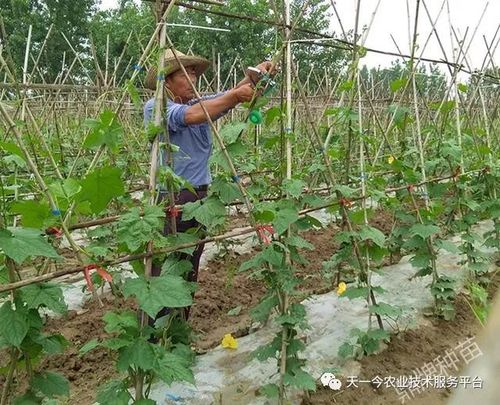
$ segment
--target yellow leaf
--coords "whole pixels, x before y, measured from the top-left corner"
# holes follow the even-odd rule
[[[238,343],[236,339],[230,334],[225,334],[223,338],[221,343],[222,347],[227,348],[233,349],[237,349],[238,345]]]
[[[339,296],[341,295],[346,291],[347,287],[346,283],[345,282],[341,282],[338,284],[337,291],[337,295]]]
[[[388,163],[391,164],[397,159],[393,158],[395,157],[391,155],[388,157]]]

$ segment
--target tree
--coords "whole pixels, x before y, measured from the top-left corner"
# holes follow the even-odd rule
[[[66,56],[65,63],[66,67],[72,62],[75,56],[71,48],[62,35],[64,34],[77,53],[85,52],[86,39],[88,35],[88,26],[91,15],[95,12],[97,0],[81,0],[77,1],[55,0],[12,0],[0,2],[0,14],[2,18],[5,30],[5,35],[1,34],[0,41],[8,49],[15,75],[19,79],[22,75],[29,26],[32,25],[31,54],[35,60],[51,24],[55,25],[50,38],[47,42],[39,63],[39,67],[45,81],[50,82],[54,81],[63,68],[62,63],[64,52]],[[72,74],[83,74],[83,69],[77,64]],[[33,69],[33,61],[30,57],[28,72]],[[41,81],[40,77],[33,81]]]
[[[121,0],[118,8],[113,10],[99,11],[93,15],[89,28],[90,33],[90,37],[96,49],[97,62],[93,57],[89,62],[89,68],[95,69],[96,62],[102,71],[105,70],[106,62],[106,49],[109,36],[108,69],[108,73],[112,73],[114,69],[114,63],[118,61],[123,52],[123,54],[121,62],[117,69],[116,76],[128,78],[137,64],[142,53],[142,47],[145,47],[155,29],[155,23],[154,16],[149,6],[144,4],[138,5],[134,2],[130,0]],[[130,35],[129,43],[126,42]],[[128,69],[127,73],[124,69]]]

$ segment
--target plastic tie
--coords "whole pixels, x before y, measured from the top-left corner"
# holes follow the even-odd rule
[[[178,207],[174,206],[172,207],[168,207],[167,210],[167,214],[171,217],[172,217],[176,218],[180,216],[181,211]]]
[[[239,183],[241,181],[241,177],[238,175],[233,175],[235,176],[231,176],[232,181],[235,183]]]
[[[145,69],[145,68],[138,64],[134,64],[133,67],[134,70],[140,71],[144,71]]]
[[[95,269],[97,273],[102,279],[111,283],[112,281],[112,276],[108,272],[98,265],[96,264],[88,264],[90,265],[85,266],[83,271],[85,280],[86,280],[87,286],[90,291],[94,291],[94,286],[92,280],[90,276],[90,271]]]
[[[51,212],[51,214],[55,216],[59,216],[61,215],[61,211],[58,209],[52,209]]]
[[[344,197],[341,197],[339,200],[339,204],[344,207],[351,207],[353,205],[352,201]]]
[[[259,225],[256,230],[259,237],[261,241],[265,244],[270,244],[271,240],[267,233],[268,233],[272,236],[274,234],[274,230],[272,226],[270,225]]]
[[[45,230],[45,234],[48,235],[54,236],[56,238],[60,238],[63,236],[63,232],[60,228],[56,227],[50,227]]]

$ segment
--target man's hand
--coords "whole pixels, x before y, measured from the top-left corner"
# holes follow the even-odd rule
[[[271,61],[265,61],[256,66],[256,67],[263,72],[270,74],[272,76],[276,74],[277,72],[276,66],[273,66]]]
[[[201,104],[205,107],[211,119],[215,119],[222,113],[234,107],[240,103],[252,100],[255,90],[249,83],[247,83],[228,91],[219,97],[208,100],[204,100],[189,107],[186,111],[184,119],[186,125],[198,124],[207,122],[207,119],[202,107]]]
[[[247,83],[237,87],[233,88],[230,92],[237,102],[238,103],[246,102],[252,100],[255,91],[251,84]]]

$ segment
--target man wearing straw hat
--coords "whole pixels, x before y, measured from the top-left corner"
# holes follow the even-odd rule
[[[211,178],[209,167],[209,160],[212,150],[212,140],[208,120],[193,89],[197,79],[206,70],[210,63],[207,59],[196,56],[189,56],[176,51],[177,60],[169,48],[166,52],[165,69],[165,90],[168,98],[166,116],[170,142],[178,147],[177,151],[172,154],[172,168],[175,174],[188,181],[195,190],[195,194],[185,188],[175,195],[175,204],[180,205],[198,200],[206,197]],[[230,90],[200,98],[211,119],[216,120],[240,103],[250,101],[254,95],[254,83],[247,77]],[[191,256],[182,256],[192,262],[192,268],[187,277],[189,281],[197,282],[199,264],[204,245],[199,245]],[[184,232],[191,228],[195,228],[201,226],[196,220],[182,221],[180,214],[176,219],[176,228],[178,232]],[[157,70],[153,67],[148,71],[145,81],[145,87],[156,91],[157,79]],[[144,119],[146,125],[153,120],[154,98],[146,102],[144,109]],[[271,62],[266,61],[256,66],[260,71],[266,72],[272,67]],[[171,226],[170,219],[167,214],[164,227],[164,235],[171,233]],[[161,272],[161,265],[153,265],[152,276],[159,276]],[[166,154],[162,152],[160,159],[160,165],[167,165]],[[169,312],[169,308],[164,308],[157,317],[164,316]],[[164,200],[167,194],[165,190],[160,190],[160,200]],[[185,75],[180,66],[179,61],[183,65],[189,77]],[[184,313],[186,320],[190,312],[187,307]]]

